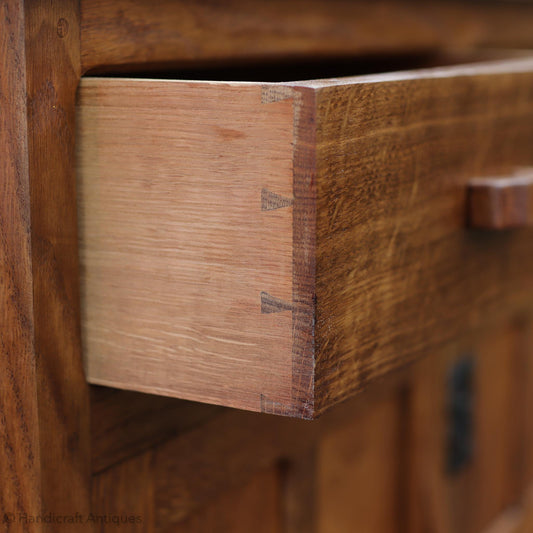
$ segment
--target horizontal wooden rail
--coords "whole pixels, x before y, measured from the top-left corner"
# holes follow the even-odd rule
[[[185,65],[226,61],[254,61],[280,58],[349,56],[374,54],[409,53],[484,46],[497,47],[530,48],[533,44],[531,25],[533,18],[533,4],[478,2],[453,2],[441,0],[426,2],[388,0],[379,2],[364,0],[335,0],[327,2],[320,0],[225,1],[161,0],[155,3],[144,0],[81,0],[82,25],[81,42],[82,66],[84,71],[125,70],[167,65]]]

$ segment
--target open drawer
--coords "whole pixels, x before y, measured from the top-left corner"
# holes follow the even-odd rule
[[[78,105],[78,184],[84,353],[88,381],[94,383],[259,411],[311,418],[375,380],[477,325],[533,306],[533,232],[525,226],[498,230],[468,228],[468,185],[473,178],[504,179],[533,166],[533,58],[525,58],[356,77],[280,83],[91,78],[81,80]],[[516,189],[519,204],[528,212],[528,187]]]

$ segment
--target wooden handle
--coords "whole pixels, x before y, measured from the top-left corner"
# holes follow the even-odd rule
[[[480,178],[471,180],[468,185],[468,220],[471,227],[497,230],[514,228],[533,227],[533,169],[529,168],[520,171],[511,177],[499,178]]]

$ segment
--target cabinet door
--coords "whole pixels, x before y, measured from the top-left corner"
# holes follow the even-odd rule
[[[349,423],[325,434],[319,445],[317,476],[317,533],[397,533],[402,511],[400,487],[402,470],[402,409],[404,405],[401,392],[391,394],[377,401]]]
[[[466,342],[446,350],[441,357],[425,360],[415,369],[411,398],[411,411],[409,423],[409,532],[475,533],[486,527],[507,507],[519,502],[525,483],[528,450],[525,425],[527,407],[525,402],[526,366],[531,354],[526,350],[524,325],[511,324],[483,334],[480,339]],[[455,390],[453,381],[466,363],[470,370],[470,383]]]
[[[273,467],[257,473],[244,486],[225,492],[208,505],[180,523],[172,526],[167,533],[281,533],[281,502],[282,478],[279,468]]]
[[[315,421],[302,421],[289,418],[227,410],[194,429],[179,434],[140,456],[106,469],[95,478],[95,508],[102,514],[133,513],[143,517],[142,531],[202,532],[369,533],[477,533],[494,526],[512,509],[522,505],[525,521],[528,505],[523,497],[533,479],[533,436],[531,419],[533,371],[533,347],[530,321],[522,320],[478,331],[454,345],[444,348],[409,368],[394,381],[387,380],[369,390],[365,397],[345,403]],[[511,512],[511,524],[518,523]]]

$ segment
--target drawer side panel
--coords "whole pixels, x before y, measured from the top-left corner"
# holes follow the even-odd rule
[[[292,354],[293,100],[289,98],[263,103],[261,86],[215,83],[142,80],[85,79],[80,88],[78,110],[78,182],[84,349],[87,378],[93,383],[254,410],[263,410],[265,401],[292,406]]]

